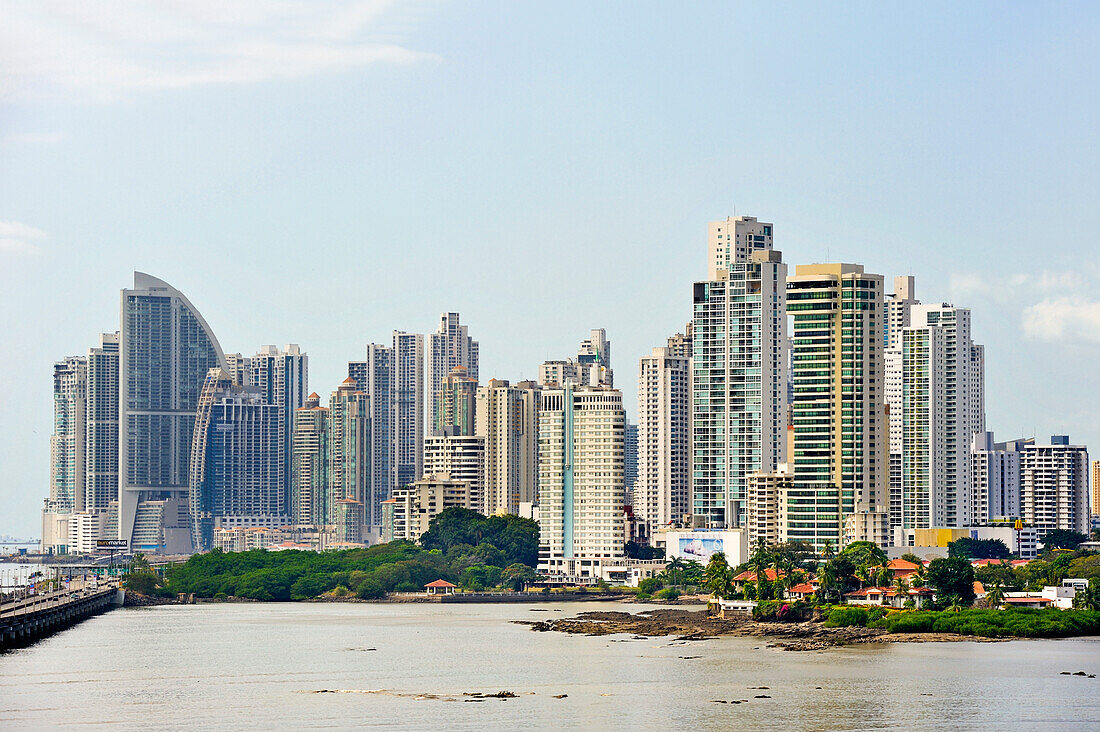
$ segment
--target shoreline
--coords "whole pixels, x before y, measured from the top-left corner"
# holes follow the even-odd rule
[[[864,644],[936,642],[1001,642],[1012,638],[990,638],[950,633],[889,633],[885,629],[858,627],[826,627],[818,621],[790,622],[754,621],[748,617],[725,618],[708,617],[706,609],[698,611],[662,608],[633,614],[619,611],[584,612],[573,618],[557,618],[540,621],[515,620],[511,622],[529,626],[535,632],[559,632],[576,635],[600,636],[626,633],[638,639],[673,636],[678,641],[700,641],[722,636],[768,638],[767,647],[793,651],[812,651],[847,645]]]

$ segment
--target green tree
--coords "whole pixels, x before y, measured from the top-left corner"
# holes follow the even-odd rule
[[[1100,610],[1100,577],[1093,577],[1089,579],[1087,588],[1077,591],[1073,599],[1073,607],[1076,609],[1097,611],[1095,610]]]
[[[534,569],[523,563],[514,563],[505,567],[501,574],[501,583],[512,588],[515,591],[522,591],[525,587],[538,581],[538,576]]]
[[[923,566],[923,562],[921,558],[911,552],[907,552],[902,554],[900,558],[911,563],[915,564],[919,566]]]
[[[1045,550],[1060,549],[1075,550],[1083,542],[1089,540],[1085,534],[1069,530],[1061,529],[1057,529],[1049,532],[1043,536],[1040,540]]]
[[[976,539],[964,537],[948,543],[948,557],[960,557],[966,559],[1008,559],[1013,555],[1001,539]]]
[[[663,588],[664,584],[659,577],[652,577],[641,580],[638,586],[640,592],[651,595]]]
[[[968,560],[960,558],[933,559],[928,568],[928,584],[932,587],[940,601],[947,603],[953,598],[963,605],[970,605],[976,597],[973,586],[974,578],[974,571]]]
[[[887,564],[888,560],[886,554],[877,544],[867,541],[856,541],[847,545],[840,555],[849,558],[855,568],[875,567]]]
[[[710,558],[704,572],[705,585],[713,597],[727,599],[733,595],[732,579],[733,573],[727,562],[723,552],[716,552]]]
[[[1002,585],[998,582],[988,589],[986,596],[986,601],[991,608],[998,608],[1005,603],[1005,597]]]

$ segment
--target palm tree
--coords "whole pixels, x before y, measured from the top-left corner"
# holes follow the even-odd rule
[[[716,552],[711,557],[704,571],[704,578],[707,588],[715,598],[725,599],[733,595],[732,579],[733,575],[731,569],[726,561],[724,553]]]
[[[999,581],[986,593],[986,602],[993,608],[998,608],[1004,604],[1004,594],[1002,585]]]

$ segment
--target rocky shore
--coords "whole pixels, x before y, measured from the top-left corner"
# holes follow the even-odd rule
[[[709,616],[706,610],[658,609],[635,614],[611,611],[587,612],[572,618],[558,618],[539,621],[513,621],[540,632],[552,631],[597,636],[616,634],[628,634],[640,638],[675,636],[677,641],[698,641],[720,636],[762,637],[769,639],[767,646],[794,651],[818,650],[841,645],[873,643],[947,641],[993,641],[998,640],[944,633],[920,633],[892,634],[882,629],[856,627],[830,628],[817,621],[793,622],[758,622],[745,615],[726,619]]]

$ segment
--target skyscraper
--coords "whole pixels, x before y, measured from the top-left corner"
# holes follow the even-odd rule
[[[328,455],[329,409],[321,406],[319,395],[311,393],[303,406],[295,411],[293,424],[292,449],[291,517],[295,524],[322,526],[333,523],[333,514],[329,502],[328,473]]]
[[[394,478],[391,466],[397,455],[397,446],[391,438],[395,427],[394,420],[396,409],[394,386],[394,350],[392,346],[368,344],[365,360],[348,362],[348,375],[355,380],[358,389],[369,396],[371,411],[371,463],[370,486],[365,499],[369,508],[366,512],[371,521],[381,521],[381,503],[390,497]],[[371,524],[371,531],[380,531],[380,524]],[[412,439],[413,435],[409,434],[406,439]]]
[[[772,224],[759,222],[750,216],[709,223],[709,280],[694,284],[693,301],[692,388],[693,392],[692,441],[692,511],[707,527],[742,527],[747,475],[754,472],[774,472],[779,464],[786,461],[786,396],[787,364],[786,267],[779,252],[772,249]]]
[[[460,325],[459,313],[443,313],[440,317],[440,325],[436,332],[428,335],[426,376],[428,381],[427,394],[427,425],[433,434],[438,434],[436,427],[440,420],[438,410],[440,405],[437,396],[444,379],[457,365],[465,368],[468,376],[476,384],[478,380],[478,343],[468,336],[468,326]]]
[[[830,544],[834,550],[851,541],[866,540],[887,544],[887,468],[883,349],[882,276],[866,273],[861,265],[850,264],[800,265],[788,280],[787,306],[794,319],[794,398],[792,413],[794,431],[793,479],[786,507],[785,541],[806,541],[820,550]]]
[[[99,346],[89,350],[87,361],[87,420],[85,434],[85,496],[86,510],[100,512],[107,511],[112,501],[118,500],[119,443],[119,333],[101,334]]]
[[[46,509],[50,513],[71,513],[85,510],[86,408],[88,385],[87,359],[79,356],[70,356],[55,364],[53,376],[53,430],[51,439],[50,494]]]
[[[434,415],[436,420],[432,431],[432,435],[473,435],[475,424],[475,397],[478,386],[477,380],[469,375],[468,369],[463,366],[455,366],[443,380],[436,391]],[[425,467],[425,471],[432,472],[429,468]]]
[[[971,498],[973,483],[971,448],[974,436],[985,429],[982,375],[975,370],[982,360],[973,356],[976,347],[971,338],[971,315],[969,310],[945,304],[915,305],[911,307],[911,326],[902,330],[903,391],[902,526],[908,528],[955,527],[969,525],[973,517]]]
[[[200,395],[190,455],[189,490],[192,542],[196,551],[205,551],[213,547],[213,530],[220,527],[225,519],[234,518],[233,525],[254,526],[280,525],[287,522],[287,487],[283,462],[283,417],[281,405],[270,403],[258,387],[244,387],[234,384],[232,376],[222,368],[213,368],[209,372]]]
[[[904,408],[902,332],[911,325],[912,306],[921,304],[915,297],[915,278],[911,276],[896,276],[894,280],[894,292],[886,294],[885,303],[884,340],[885,344],[885,399],[888,407],[889,497],[889,520],[891,529],[902,526],[903,520],[902,496],[903,492],[902,478]]]
[[[210,368],[228,368],[221,348],[210,327],[186,297],[168,283],[146,274],[134,272],[134,288],[121,291],[119,442],[119,537],[141,546],[162,546],[160,526],[153,519],[163,521],[163,510],[187,505],[188,465],[198,397]],[[142,500],[168,501],[143,514],[142,528],[149,534],[138,541],[134,534],[139,505]]]
[[[589,582],[599,577],[602,563],[622,558],[626,539],[623,482],[623,433],[625,418],[620,391],[606,387],[575,387],[570,385],[560,389],[542,390],[539,418],[539,476],[540,572]]]
[[[393,454],[391,461],[391,489],[408,484],[419,478],[423,472],[424,406],[424,341],[422,335],[393,331],[392,363],[393,407],[390,435]]]
[[[358,389],[354,379],[349,376],[331,396],[329,405],[328,461],[329,507],[335,511],[334,520],[339,538],[344,541],[358,542],[362,540],[364,527],[381,525],[381,517],[368,516],[366,511],[374,508],[365,505],[366,492],[370,482],[370,456],[371,434],[369,397]]]
[[[273,345],[266,345],[248,361],[249,375],[247,385],[257,389],[267,403],[278,407],[280,416],[280,462],[283,466],[282,493],[289,500],[292,468],[291,463],[293,420],[295,411],[304,405],[308,391],[308,355],[302,354],[297,344],[287,344],[283,350]],[[290,514],[289,502],[284,508],[284,513]]]
[[[637,480],[633,487],[633,509],[636,517],[647,525],[650,536],[659,527],[678,521],[691,512],[691,357],[671,354],[672,348],[654,348],[651,355],[642,357],[639,361],[637,446],[638,450]]]
[[[479,387],[476,394],[475,421],[475,433],[484,439],[485,460],[484,497],[483,505],[485,514],[518,514],[521,504],[530,504],[536,501],[538,482],[538,428],[539,386],[531,381],[520,382],[513,386],[504,380],[491,379],[486,386]]]

